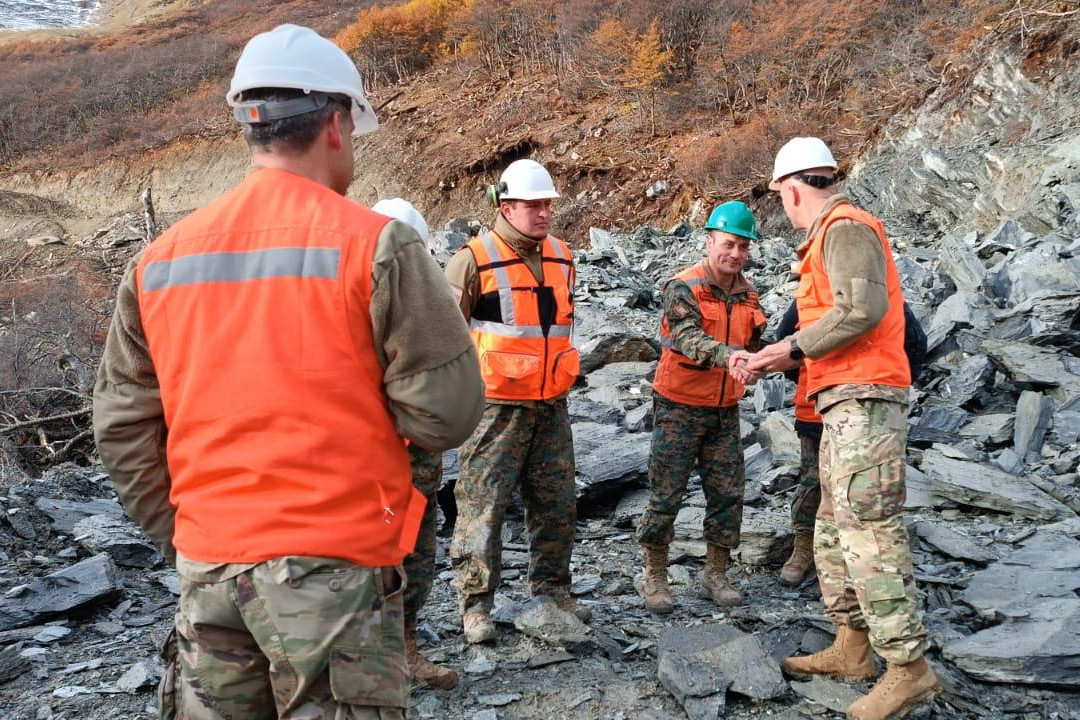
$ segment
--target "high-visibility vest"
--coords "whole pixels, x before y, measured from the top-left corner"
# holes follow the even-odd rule
[[[848,345],[817,359],[806,357],[805,362],[807,377],[807,395],[811,398],[825,388],[847,384],[870,384],[909,388],[911,380],[909,364],[904,349],[905,330],[902,293],[899,275],[881,221],[868,213],[844,202],[836,205],[820,223],[816,231],[799,250],[800,260],[795,267],[801,278],[795,294],[801,329],[813,325],[834,306],[834,298],[824,264],[823,248],[826,235],[832,224],[842,220],[853,220],[872,228],[880,240],[886,261],[886,284],[889,306],[885,316],[875,328]]]
[[[171,502],[176,507],[174,545],[184,557],[201,562],[256,562],[289,555],[336,557],[365,566],[397,565],[413,547],[426,500],[412,486],[408,454],[391,415],[373,339],[370,313],[372,262],[378,236],[388,220],[306,178],[281,170],[260,168],[223,197],[172,226],[147,249],[137,267],[136,282],[142,322],[160,389],[167,429],[167,461],[171,479]]]
[[[549,236],[541,243],[543,280],[538,282],[526,264],[510,246],[494,232],[488,232],[466,244],[477,262],[480,296],[470,318],[471,335],[477,350],[487,398],[503,400],[544,400],[556,398],[568,391],[576,381],[580,370],[579,352],[572,345],[574,269],[569,249],[560,239]]]
[[[821,415],[817,412],[815,403],[807,397],[808,378],[805,366],[799,369],[798,379],[794,396],[793,402],[795,409],[795,418],[800,421],[819,424],[823,422]]]
[[[669,400],[688,405],[702,407],[733,407],[744,395],[744,386],[729,375],[726,367],[700,366],[674,348],[666,314],[661,320],[661,338],[662,352],[653,383],[653,390]],[[702,315],[703,329],[711,338],[732,348],[742,349],[752,340],[755,329],[764,325],[766,319],[758,304],[758,294],[754,289],[747,292],[744,299],[723,301],[715,296],[710,287],[704,264],[700,263],[674,276],[673,281],[682,281],[690,287],[697,301]]]

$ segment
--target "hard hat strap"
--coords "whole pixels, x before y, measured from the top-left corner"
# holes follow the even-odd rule
[[[818,189],[823,189],[828,187],[835,183],[837,178],[834,176],[813,175],[805,173],[799,172],[792,175],[805,184]]]
[[[330,100],[329,96],[325,94],[309,94],[294,99],[279,101],[267,101],[257,100],[239,103],[233,110],[235,118],[239,121],[246,124],[261,124],[316,111],[326,107]]]

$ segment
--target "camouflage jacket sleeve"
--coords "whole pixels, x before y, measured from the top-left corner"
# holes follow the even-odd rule
[[[479,421],[484,405],[484,387],[480,375],[476,351],[466,323],[446,281],[422,240],[410,227],[400,222],[390,222],[383,231],[377,243],[372,269],[373,278],[370,309],[374,343],[384,372],[384,385],[399,433],[424,449],[438,452],[460,445],[471,433]]]
[[[690,287],[684,282],[672,280],[664,288],[664,313],[671,332],[673,349],[685,356],[697,364],[703,366],[726,367],[732,350],[727,346],[717,341],[707,334],[703,328],[703,317],[698,303]]]
[[[95,386],[93,401],[93,427],[99,455],[113,482],[118,496],[128,513],[162,550],[168,560],[175,564],[175,551],[172,544],[175,510],[169,499],[171,484],[166,458],[167,431],[159,386],[142,326],[134,275],[141,252],[129,263],[118,291],[116,304]]]

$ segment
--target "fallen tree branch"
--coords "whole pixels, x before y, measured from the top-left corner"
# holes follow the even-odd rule
[[[4,434],[22,428],[39,426],[43,424],[51,421],[67,419],[83,416],[91,412],[93,408],[87,407],[78,410],[46,417],[28,420],[1,427],[0,428],[0,434]]]

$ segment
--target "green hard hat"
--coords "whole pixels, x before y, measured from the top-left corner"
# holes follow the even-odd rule
[[[759,239],[756,228],[756,221],[752,212],[745,203],[738,201],[728,201],[716,207],[712,212],[705,227],[706,230],[716,230],[747,238],[755,241]]]

